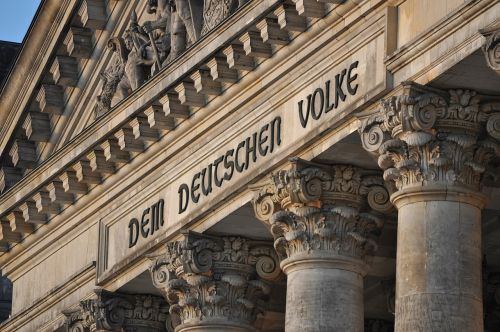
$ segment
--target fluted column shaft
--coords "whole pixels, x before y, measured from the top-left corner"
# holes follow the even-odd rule
[[[384,101],[378,113],[365,120],[360,130],[365,149],[378,155],[379,166],[384,170],[384,179],[393,182],[397,190],[390,199],[398,209],[398,225],[396,291],[396,332],[431,331],[479,331],[483,329],[483,318],[481,265],[481,210],[485,203],[485,197],[481,194],[480,187],[482,181],[488,173],[488,163],[500,153],[500,101],[489,98],[484,101],[474,91],[462,90],[439,91],[406,82],[403,94]]]
[[[274,245],[281,259],[281,268],[287,276],[287,290],[285,332],[341,332],[345,331],[362,332],[364,327],[363,278],[366,273],[366,258],[376,250],[376,241],[383,223],[381,212],[389,212],[392,208],[387,190],[383,187],[383,179],[376,173],[345,165],[319,165],[293,159],[291,169],[273,174],[270,182],[259,188],[253,202],[257,217],[270,223],[272,233],[275,239]]]

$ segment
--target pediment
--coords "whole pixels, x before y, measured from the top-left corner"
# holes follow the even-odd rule
[[[133,1],[113,0],[85,0],[56,8],[53,0],[49,0],[42,4],[41,12],[48,11],[54,17],[66,15],[64,19],[45,25],[35,21],[33,27],[47,30],[45,35],[40,31],[31,32],[25,42],[33,44],[40,39],[52,47],[41,50],[47,54],[39,64],[32,64],[30,70],[38,73],[36,84],[31,84],[25,94],[12,101],[11,109],[4,108],[2,112],[7,120],[7,126],[2,132],[0,192],[5,191],[94,123],[101,116],[123,101],[184,53],[246,2],[242,0],[223,1],[219,0],[138,0]],[[165,120],[167,128],[172,126],[171,120]],[[186,112],[181,106],[180,112]]]
[[[89,51],[75,43],[77,29],[68,37],[65,24],[61,34],[67,42],[57,46],[56,54],[48,60],[40,82],[33,82],[33,93],[25,98],[27,107],[16,132],[4,147],[0,179],[1,191],[0,202],[4,209],[0,214],[0,251],[5,251],[44,224],[59,216],[66,208],[79,203],[82,197],[106,187],[105,179],[112,178],[141,154],[158,141],[181,135],[190,129],[182,123],[197,113],[205,113],[224,93],[224,98],[237,95],[239,90],[231,88],[240,83],[247,84],[261,67],[281,61],[281,57],[274,55],[288,50],[287,45],[295,39],[305,41],[307,36],[303,36],[325,16],[336,22],[333,12],[338,7],[358,13],[356,3],[336,4],[325,4],[312,0],[294,2],[270,0],[264,4],[259,0],[253,0],[231,12],[210,30],[202,24],[197,26],[201,36],[197,40],[181,39],[183,51],[177,53],[165,52],[157,57],[154,53],[159,50],[154,33],[140,34],[155,13],[149,6],[153,1],[107,1],[106,7],[92,8],[89,3],[102,5],[103,1],[85,0],[74,7],[78,28],[91,30],[93,50]],[[123,66],[110,94],[108,108],[101,113],[95,112],[108,90],[106,84],[117,64]],[[44,137],[43,123],[47,124],[47,116],[50,132]],[[123,94],[117,93],[120,82],[127,88]],[[166,29],[155,36],[168,36]],[[102,18],[104,12],[109,16],[105,23]],[[70,60],[79,53],[82,59]],[[151,38],[158,50],[152,49]],[[218,3],[227,3],[223,0],[212,0]],[[88,6],[82,11],[79,4]],[[82,71],[81,63],[88,63]],[[181,25],[180,31],[188,31]]]
[[[88,96],[88,100],[84,103],[71,114],[66,133],[57,144],[61,146],[133,93],[175,60],[180,57],[199,40],[246,3],[246,0],[140,0],[122,7],[115,24],[116,27],[104,42],[98,63],[83,94]]]

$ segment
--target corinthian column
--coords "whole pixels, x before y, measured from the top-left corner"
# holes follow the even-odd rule
[[[150,268],[154,284],[164,295],[170,305],[170,312],[173,317],[176,332],[235,332],[256,331],[253,327],[257,314],[263,311],[270,291],[269,281],[275,280],[281,275],[272,247],[261,241],[254,241],[239,237],[214,237],[191,232],[184,234],[184,240],[168,243],[166,253],[156,258]]]
[[[258,191],[254,200],[254,209],[258,218],[270,223],[272,233],[275,239],[274,246],[281,259],[281,268],[287,275],[287,290],[285,331],[290,332],[342,332],[347,331],[362,332],[364,324],[363,279],[367,269],[366,258],[377,249],[376,241],[383,223],[378,212],[387,212],[392,209],[388,193],[384,187],[382,178],[374,173],[349,166],[312,165],[300,160],[293,160],[290,169],[273,174],[269,183]]]
[[[486,201],[480,190],[480,183],[488,171],[488,161],[499,155],[500,125],[500,104],[467,90],[438,91],[407,83],[402,95],[383,101],[379,112],[365,120],[360,131],[365,149],[378,155],[379,166],[384,170],[384,178],[395,183],[397,190],[390,199],[398,209],[397,270],[396,275],[396,328],[397,332],[416,331],[481,331],[483,327],[481,280],[481,211]]]
[[[168,319],[168,306],[164,300],[160,297],[149,295],[139,295],[121,294],[109,292],[102,289],[97,289],[95,298],[81,301],[78,308],[73,310],[68,310],[63,312],[66,316],[66,327],[68,332],[97,332],[112,331],[135,332],[166,332],[166,328]]]

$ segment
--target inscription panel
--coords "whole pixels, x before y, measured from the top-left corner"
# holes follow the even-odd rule
[[[143,254],[187,223],[200,218],[233,195],[245,189],[250,182],[266,173],[277,164],[296,154],[303,146],[320,137],[323,132],[330,130],[345,117],[387,89],[387,77],[383,61],[384,55],[384,37],[379,35],[346,55],[335,58],[326,54],[313,66],[299,67],[296,73],[287,73],[274,84],[275,88],[266,89],[255,101],[240,105],[236,113],[218,126],[214,127],[205,135],[188,146],[189,157],[174,163],[169,160],[159,168],[154,190],[144,199],[139,193],[146,188],[134,188],[124,194],[123,201],[133,201],[132,206],[101,221],[100,246],[98,269],[98,280],[100,284],[115,272]],[[157,204],[162,199],[164,204],[163,225],[152,234],[144,236],[133,233],[138,228],[141,234],[141,219],[145,209]],[[210,135],[211,130],[218,133]],[[131,239],[134,245],[130,247]]]

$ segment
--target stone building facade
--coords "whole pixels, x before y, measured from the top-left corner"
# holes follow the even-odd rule
[[[500,331],[500,0],[44,0],[5,80],[0,98],[0,332],[56,331],[199,332],[204,331],[325,332]]]

